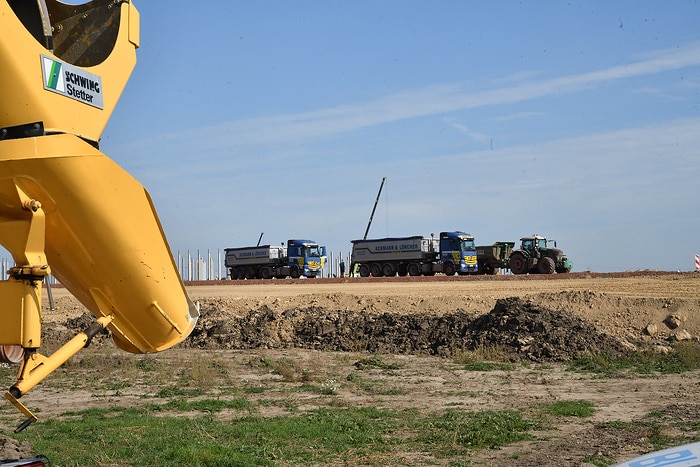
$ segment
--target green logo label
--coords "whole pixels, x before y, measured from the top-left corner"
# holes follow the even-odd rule
[[[50,76],[48,78],[47,86],[55,90],[59,82],[61,66],[60,62],[53,62],[50,72]]]

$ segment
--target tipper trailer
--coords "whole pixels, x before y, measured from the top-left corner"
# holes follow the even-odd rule
[[[473,236],[465,232],[457,231],[455,232],[441,232],[439,238],[416,236],[392,238],[353,240],[353,244],[351,256],[351,271],[362,277],[374,277],[407,276],[433,275],[440,272],[452,277],[455,273],[464,274],[477,274],[477,259]]]
[[[289,239],[286,245],[275,246],[267,245],[250,247],[230,248],[225,249],[225,265],[232,279],[250,279],[257,278],[264,279],[277,278],[281,279],[287,277],[298,278],[302,276],[309,278],[313,278],[320,275],[325,265],[326,257],[326,248],[311,240]]]
[[[478,265],[478,270],[480,274],[487,274],[491,275],[495,274],[500,270],[509,268],[509,259],[515,245],[515,242],[497,242],[492,245],[484,246],[476,246]]]

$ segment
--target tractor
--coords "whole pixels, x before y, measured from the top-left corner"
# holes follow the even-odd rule
[[[563,251],[556,248],[556,241],[550,240],[536,234],[530,237],[524,237],[520,239],[521,243],[520,248],[512,252],[509,259],[509,267],[513,274],[539,273],[540,274],[567,273],[571,270],[573,263],[564,255]],[[554,243],[554,249],[548,246],[549,243]]]

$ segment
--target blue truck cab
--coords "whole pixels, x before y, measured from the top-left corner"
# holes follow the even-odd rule
[[[476,246],[472,235],[461,231],[456,231],[452,232],[441,232],[439,240],[440,242],[440,260],[443,266],[443,272],[447,275],[454,275],[455,272],[461,274],[474,274],[478,273]]]
[[[309,278],[313,278],[320,274],[324,267],[327,259],[326,248],[311,240],[294,239],[290,239],[287,243],[288,264],[290,268],[290,277],[297,278],[302,275]]]

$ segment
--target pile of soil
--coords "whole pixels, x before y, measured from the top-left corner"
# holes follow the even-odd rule
[[[375,353],[403,354],[412,353],[446,356],[487,345],[497,346],[507,352],[511,361],[556,362],[570,361],[584,353],[619,353],[625,351],[625,344],[620,340],[600,332],[593,325],[566,311],[548,309],[517,297],[497,300],[492,312],[477,317],[461,310],[439,315],[420,313],[407,314],[386,312],[376,313],[363,313],[333,310],[316,306],[276,311],[265,305],[239,317],[220,307],[221,301],[209,301],[202,304],[200,320],[192,334],[182,345],[189,347],[208,349],[304,348],[325,351],[363,351]]]

